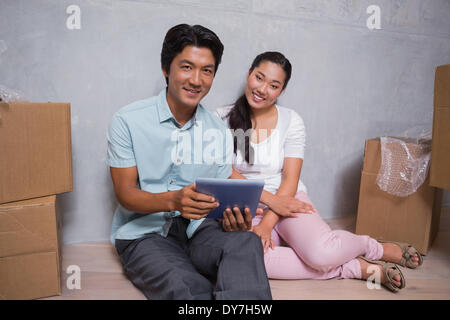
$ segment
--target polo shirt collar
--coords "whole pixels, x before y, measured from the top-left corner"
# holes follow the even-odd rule
[[[157,106],[159,118],[159,122],[161,123],[171,118],[175,119],[174,118],[171,112],[167,102],[166,95],[166,88],[164,88],[160,93],[158,96],[158,101]]]
[[[170,119],[173,119],[174,123],[178,123],[175,118],[171,112],[167,102],[166,96],[166,92],[167,88],[164,88],[160,93],[158,96],[158,101],[157,105],[159,118],[159,122],[161,123],[166,121]],[[199,113],[201,108],[202,109],[203,108],[199,103],[194,114],[192,118],[185,124],[184,128],[188,128],[194,124],[195,124],[198,119]]]

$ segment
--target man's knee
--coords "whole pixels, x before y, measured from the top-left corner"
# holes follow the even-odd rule
[[[169,285],[167,289],[168,292],[171,297],[166,299],[183,300],[207,300],[212,299],[213,293],[213,288],[211,282],[206,278],[197,272],[184,272],[180,270],[172,270],[168,276],[170,279]]]
[[[252,232],[240,231],[236,231],[234,232],[230,232],[228,242],[227,240],[227,245],[225,248],[226,251],[232,251],[239,250],[239,252],[257,253],[258,254],[263,255],[263,248],[259,236]]]

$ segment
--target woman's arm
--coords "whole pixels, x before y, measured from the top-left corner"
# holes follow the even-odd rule
[[[300,178],[301,168],[302,170],[303,159],[299,158],[289,158],[285,157],[284,160],[282,174],[282,180],[279,188],[276,194],[279,195],[291,196],[292,198],[297,193],[298,183]]]
[[[270,206],[267,204],[274,200],[274,195],[271,193],[265,190],[263,190],[261,195],[260,202],[268,206]],[[233,179],[247,179],[246,177],[241,174],[233,167],[231,176],[228,178]]]
[[[292,198],[294,197],[297,191],[298,185],[303,159],[299,158],[285,158],[283,167],[281,184],[276,194],[278,196]],[[270,235],[272,230],[279,220],[280,216],[270,209],[269,209],[264,216],[259,225],[253,227],[253,231],[261,238],[265,252],[269,246],[273,249],[274,245]]]
[[[296,192],[303,159],[297,158],[285,158],[282,175],[282,181],[279,189],[275,196],[270,192],[263,190],[259,201],[273,210],[279,215],[287,217],[295,217],[297,212],[306,212],[312,210],[311,206],[294,198]],[[233,170],[230,179],[248,179],[241,174],[233,167]]]
[[[294,197],[297,191],[303,160],[304,159],[298,158],[285,158],[284,161],[282,173],[282,180],[279,188],[275,195],[280,196]],[[280,216],[270,209],[265,215],[262,220],[260,224],[262,224],[267,228],[273,229],[273,228],[279,220]],[[306,204],[302,202],[302,204],[308,205]]]

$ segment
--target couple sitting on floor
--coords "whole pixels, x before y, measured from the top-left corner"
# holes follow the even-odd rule
[[[413,269],[422,264],[422,257],[411,245],[399,243],[378,241],[368,236],[358,235],[342,230],[331,230],[315,209],[300,178],[305,146],[305,129],[303,121],[295,110],[276,105],[277,99],[285,89],[291,76],[291,64],[285,56],[278,52],[264,52],[255,58],[248,72],[244,93],[233,105],[219,108],[214,116],[198,103],[209,92],[222,57],[223,45],[215,33],[199,25],[193,26],[182,24],[172,28],[166,33],[161,54],[161,65],[167,86],[159,95],[127,105],[114,114],[108,133],[108,162],[118,203],[113,219],[111,239],[119,254],[127,277],[150,299],[272,299],[268,279],[317,279],[344,278],[367,279],[372,275],[368,271],[378,267],[381,283],[394,292],[405,286],[405,279],[396,263]],[[196,192],[194,183],[197,177],[208,177],[238,179],[262,179],[266,182],[260,201],[262,205],[253,217],[247,208],[243,213],[237,208],[227,209],[220,220],[204,218],[218,204],[212,197]],[[223,137],[235,141],[231,146],[224,143],[226,151],[216,153],[217,161],[212,164],[173,163],[172,156],[180,141],[172,138],[174,132],[191,134],[200,122],[203,131],[214,128],[223,131]],[[250,132],[242,149],[231,136],[231,129]],[[210,278],[215,278],[215,287],[211,283]],[[233,164],[223,160],[232,158]]]

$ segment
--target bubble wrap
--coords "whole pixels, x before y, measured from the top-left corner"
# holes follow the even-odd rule
[[[377,178],[377,185],[383,190],[392,195],[402,197],[406,197],[414,193],[423,183],[427,177],[431,152],[431,139],[413,139],[386,137],[380,137],[381,147],[381,152],[382,156],[380,169]]]
[[[14,90],[2,85],[0,85],[0,102],[8,102],[21,101],[25,101],[23,93],[17,90]]]

